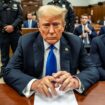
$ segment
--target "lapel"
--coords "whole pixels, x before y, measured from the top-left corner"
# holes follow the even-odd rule
[[[43,40],[41,36],[42,35],[38,35],[38,37],[36,39],[34,45],[33,43],[34,57],[34,61],[35,71],[35,75],[38,79],[39,78],[42,76],[43,69],[44,57],[44,47]]]
[[[79,29],[80,34],[82,34],[83,30],[82,24],[81,26],[80,24]]]
[[[71,55],[70,48],[69,44],[68,44],[66,39],[63,37],[62,37],[60,41],[60,60],[61,70],[68,70],[66,71],[70,72],[70,66],[72,62],[71,61]]]
[[[28,28],[28,21],[26,21],[26,25]]]

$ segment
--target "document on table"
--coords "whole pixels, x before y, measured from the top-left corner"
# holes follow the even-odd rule
[[[63,92],[58,89],[57,90],[58,95],[50,98],[42,96],[41,95],[36,93],[34,97],[34,105],[78,105],[77,102],[76,98],[75,97],[74,92],[71,90],[67,92]]]

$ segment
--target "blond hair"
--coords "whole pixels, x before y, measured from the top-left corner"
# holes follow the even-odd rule
[[[57,6],[51,5],[46,5],[42,6],[38,9],[37,14],[37,18],[38,20],[44,16],[55,17],[59,16],[61,18],[65,21],[65,16],[67,12],[68,11],[64,8],[62,8]]]

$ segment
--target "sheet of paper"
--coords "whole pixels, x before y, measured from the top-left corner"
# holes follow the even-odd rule
[[[67,92],[58,91],[60,90],[58,88],[57,91],[58,95],[51,98],[45,97],[38,94],[35,94],[34,99],[34,105],[78,105],[77,102],[76,98],[75,97],[74,92],[72,90]]]

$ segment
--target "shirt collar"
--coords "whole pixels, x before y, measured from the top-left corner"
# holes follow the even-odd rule
[[[31,20],[27,20],[30,22],[32,22],[32,18]]]
[[[50,44],[48,43],[44,40],[43,39],[44,45],[44,49],[47,50],[49,49]],[[54,44],[55,47],[58,51],[60,49],[60,40]]]

